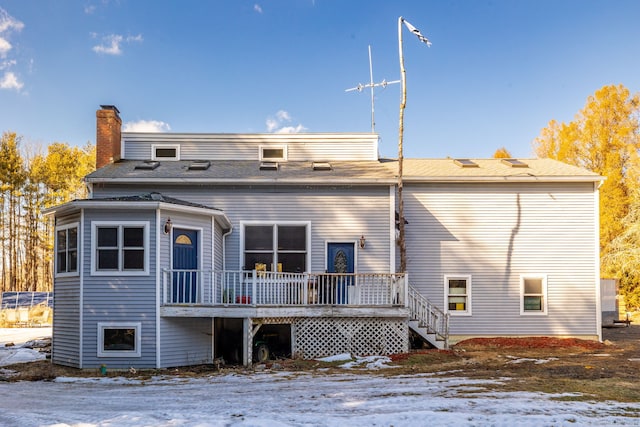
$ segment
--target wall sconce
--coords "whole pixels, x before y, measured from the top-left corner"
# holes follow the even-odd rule
[[[362,235],[359,240],[359,247],[362,249],[364,249],[366,244],[366,240],[364,236],[365,235]]]
[[[172,223],[170,217],[168,217],[164,225],[164,234],[169,234],[172,228]]]

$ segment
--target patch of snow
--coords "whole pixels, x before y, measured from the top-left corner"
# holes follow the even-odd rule
[[[388,368],[393,367],[387,364],[391,362],[391,358],[384,356],[367,356],[365,357],[358,357],[354,360],[341,365],[339,366],[346,369],[361,369],[374,370]]]
[[[343,361],[352,360],[353,359],[350,353],[343,353],[326,357],[322,358],[315,359],[315,360],[323,362],[330,362]]]
[[[51,337],[51,327],[47,328],[0,328],[0,367],[18,363],[25,363],[45,359],[46,355],[38,351],[37,348],[46,345],[47,338]]]

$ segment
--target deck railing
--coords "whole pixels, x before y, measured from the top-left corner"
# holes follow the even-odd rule
[[[404,274],[382,273],[357,273],[353,274],[321,273],[294,273],[251,271],[164,270],[163,271],[163,296],[162,300],[164,305],[223,305],[228,306],[333,305],[392,306],[405,306],[407,288]]]

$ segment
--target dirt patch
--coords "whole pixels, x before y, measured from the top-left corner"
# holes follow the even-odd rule
[[[554,393],[570,393],[561,399],[610,400],[636,402],[640,401],[640,324],[603,329],[603,343],[586,340],[542,337],[522,338],[475,338],[458,343],[449,350],[419,350],[391,356],[393,368],[366,372],[371,374],[384,375],[427,373],[442,376],[452,376],[476,379],[503,379],[491,387],[499,391],[534,391]],[[254,366],[251,371],[238,366],[209,365],[137,372],[121,371],[109,371],[106,376],[119,376],[145,378],[155,375],[172,375],[188,377],[211,375],[230,372],[250,373],[254,370],[277,370],[315,372],[321,374],[344,371],[335,364],[325,363],[312,360],[299,360],[285,359]],[[10,381],[27,380],[49,380],[61,376],[102,376],[98,370],[83,370],[53,365],[47,360],[4,367],[4,371],[13,374],[0,374],[0,380]]]

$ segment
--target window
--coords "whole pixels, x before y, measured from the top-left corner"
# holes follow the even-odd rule
[[[260,146],[260,161],[287,161],[287,146]]]
[[[444,280],[446,300],[445,304],[449,313],[453,315],[471,315],[471,276],[467,275],[445,275]]]
[[[152,145],[152,160],[180,160],[180,145]]]
[[[546,296],[547,292],[547,281],[546,276],[542,275],[538,276],[521,276],[521,314],[547,314],[547,300]]]
[[[61,275],[78,272],[78,224],[74,223],[66,226],[57,228],[56,233],[56,274]]]
[[[98,323],[98,344],[97,353],[98,357],[141,357],[141,335],[140,331],[141,327],[141,323],[126,323],[115,322],[111,323]]]
[[[119,224],[115,224],[100,222],[93,222],[93,235],[92,243],[93,247],[92,274],[109,274],[116,273],[133,275],[134,274],[147,274],[148,266],[148,223],[142,222],[128,222],[124,221]]]
[[[245,269],[250,270],[254,269],[270,271],[295,272],[302,272],[307,271],[307,249],[308,241],[307,234],[308,224],[270,224],[268,225],[244,225],[244,263]]]

